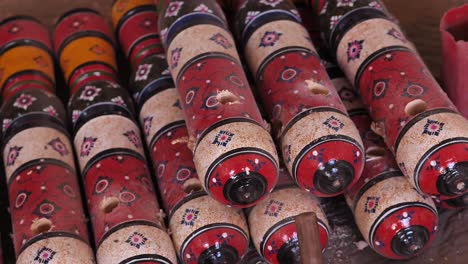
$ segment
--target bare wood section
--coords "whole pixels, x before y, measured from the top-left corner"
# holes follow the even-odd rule
[[[312,212],[306,213],[296,216],[295,220],[298,236],[301,255],[301,260],[302,264],[323,264],[322,248],[320,242],[319,227],[318,227],[316,214]]]

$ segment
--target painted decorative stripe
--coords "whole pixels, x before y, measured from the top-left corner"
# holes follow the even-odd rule
[[[86,242],[82,237],[73,233],[63,232],[46,232],[38,235],[34,237],[24,244],[18,252],[17,255],[18,256],[30,246],[34,244],[39,241],[50,238],[59,237],[67,237],[79,240],[87,244],[87,240]]]
[[[251,19],[248,24],[244,28],[242,34],[242,41],[246,44],[254,32],[260,27],[270,22],[282,20],[287,20],[296,22],[301,25],[300,19],[294,14],[286,10],[275,9],[271,10],[265,11]]]
[[[404,177],[402,172],[398,170],[393,170],[395,171],[387,171],[375,176],[369,181],[363,185],[354,198],[353,205],[354,211],[357,204],[357,203],[364,194],[372,187],[378,183],[387,179],[395,177]]]
[[[373,241],[373,238],[380,225],[387,217],[391,215],[395,212],[402,209],[412,207],[419,207],[424,208],[430,211],[435,215],[437,216],[438,214],[436,210],[427,204],[418,202],[405,202],[407,203],[402,203],[389,207],[382,212],[377,218],[377,219],[372,225],[370,229],[368,240],[369,241]],[[375,251],[373,243],[369,243],[369,244]]]
[[[405,135],[410,129],[411,127],[423,119],[424,119],[430,116],[442,113],[450,113],[459,114],[455,111],[450,109],[433,109],[435,110],[430,110],[422,113],[418,115],[409,121],[407,123],[400,131],[394,145],[394,153],[397,153],[399,145],[401,141]]]
[[[256,76],[256,81],[260,84],[262,80],[261,78],[264,74],[264,71],[267,65],[272,61],[278,57],[289,53],[295,53],[302,52],[315,57],[318,59],[320,59],[319,55],[316,52],[306,48],[297,46],[289,46],[291,47],[287,47],[277,50],[269,55],[259,66]]]
[[[129,258],[122,261],[118,264],[132,264],[143,263],[150,264],[148,263],[168,264],[176,264],[174,263],[173,263],[168,259],[162,256],[155,254],[142,254],[144,255],[140,255]]]
[[[421,171],[423,168],[424,163],[426,162],[428,158],[438,151],[448,146],[461,143],[468,143],[468,138],[460,137],[458,138],[453,138],[445,140],[434,146],[427,151],[421,158],[418,162],[415,168],[414,173],[414,182],[417,187],[418,190],[421,190],[420,183],[419,185]]]
[[[356,25],[364,21],[376,18],[386,19],[390,20],[386,14],[382,11],[371,7],[363,7],[357,8],[352,10],[344,15],[335,26],[332,30],[328,40],[329,47],[331,47],[332,54],[336,54],[337,47],[346,33]]]
[[[348,115],[340,111],[335,108],[322,107],[318,107],[316,108],[312,108],[298,114],[293,118],[291,120],[284,129],[281,135],[280,136],[280,141],[282,141],[284,136],[285,135],[286,135],[289,129],[294,126],[294,124],[300,120],[304,117],[313,113],[322,112],[332,112],[341,114],[346,116]]]
[[[219,228],[225,228],[234,230],[241,234],[247,241],[249,238],[248,234],[243,230],[237,226],[236,225],[228,224],[209,224],[195,231],[189,236],[188,236],[181,245],[180,253],[185,252],[186,249],[189,244],[196,238],[200,235],[210,230],[216,229]]]
[[[209,183],[211,179],[210,176],[216,168],[226,160],[243,154],[257,154],[261,156],[263,156],[271,161],[275,166],[276,167],[278,167],[278,164],[273,156],[269,153],[261,149],[257,148],[251,148],[253,147],[249,148],[238,148],[225,153],[217,158],[217,159],[210,164],[205,175],[205,186],[208,190],[209,188]]]
[[[172,41],[177,35],[179,33],[186,29],[196,25],[206,24],[211,25],[218,26],[222,28],[227,30],[228,28],[225,21],[219,17],[213,14],[209,13],[189,13],[177,19],[167,30],[166,47],[168,47]]]
[[[330,136],[325,136],[317,139],[313,141],[303,148],[299,153],[296,158],[293,162],[292,167],[293,177],[296,182],[297,182],[297,178],[298,168],[300,163],[304,158],[307,153],[314,148],[315,148],[320,145],[331,141],[341,141],[349,143],[356,146],[359,150],[360,148],[361,153],[364,153],[360,145],[357,141],[350,137],[342,135],[328,135]]]

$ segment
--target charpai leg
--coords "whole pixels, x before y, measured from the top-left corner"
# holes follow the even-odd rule
[[[468,123],[459,113],[432,76],[412,45],[402,33],[398,25],[391,21],[382,4],[378,1],[351,1],[331,0],[321,14],[321,24],[326,40],[337,60],[347,77],[360,92],[373,120],[373,127],[376,132],[384,137],[386,143],[395,155],[400,168],[411,180],[412,184],[421,192],[444,199],[458,196],[468,192],[467,154],[468,138]]]
[[[299,186],[319,196],[328,197],[341,194],[359,179],[364,163],[364,153],[359,133],[350,119],[323,66],[307,31],[300,23],[299,13],[290,1],[238,1],[235,19],[236,31],[238,40],[243,46],[247,61],[258,86],[260,96],[275,130],[282,151],[284,163]]]
[[[227,28],[227,23],[220,7],[214,0],[192,2],[180,1],[165,1],[164,8],[160,9],[159,27],[167,55],[168,64],[179,93],[191,142],[193,142],[194,160],[201,182],[208,193],[219,202],[238,207],[249,207],[264,199],[267,193],[273,189],[277,180],[278,160],[274,144],[257,107],[240,62],[233,39]]]
[[[52,93],[55,89],[55,80],[51,52],[51,43],[46,28],[32,18],[19,16],[8,18],[0,24],[0,59],[4,73],[2,77],[4,101],[0,111],[3,131],[3,159],[10,204],[9,209],[12,218],[13,230],[12,236],[18,263],[69,263],[73,262],[86,263],[95,263],[93,252],[89,244],[88,231],[76,172],[72,147],[66,125],[66,112],[60,100]]]
[[[68,107],[69,117],[73,122],[74,144],[84,183],[97,250],[97,262],[102,263],[132,263],[136,262],[177,263],[177,259],[169,236],[164,225],[162,211],[159,207],[145,156],[140,130],[134,118],[132,101],[128,93],[119,83],[116,75],[115,52],[112,46],[112,31],[101,16],[90,10],[74,10],[65,15],[56,26],[55,40],[61,44],[57,50],[63,70],[72,92]],[[71,32],[61,30],[73,25],[85,15],[84,21],[94,20],[93,24],[82,23]]]

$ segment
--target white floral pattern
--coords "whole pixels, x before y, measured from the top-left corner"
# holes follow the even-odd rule
[[[337,0],[337,7],[353,7],[355,2],[357,1],[355,0]]]
[[[168,28],[165,28],[160,31],[160,35],[163,41],[165,42],[167,38]]]
[[[136,72],[135,81],[143,81],[147,80],[149,73],[150,73],[153,66],[152,64],[142,64],[140,65],[139,65],[137,70]]]
[[[253,19],[261,12],[257,11],[250,11],[246,13],[248,14],[247,15],[245,20],[245,24],[247,24]]]
[[[121,106],[126,106],[126,105],[122,97],[120,96],[119,96],[112,98],[111,101]]]
[[[51,105],[47,107],[42,110],[47,113],[51,116],[55,116],[54,117],[58,116],[58,114],[55,108]]]
[[[72,115],[72,122],[75,123],[76,123],[76,122],[78,119],[81,113],[81,111],[77,110],[73,110]]]
[[[284,1],[282,0],[260,0],[260,3],[274,7],[275,7],[282,2]]]
[[[85,87],[81,94],[79,98],[82,100],[89,101],[93,101],[100,93],[102,89],[100,88],[95,87],[97,86],[87,85],[89,86],[85,86]]]
[[[337,15],[339,16],[332,16],[330,20],[330,29],[333,29],[338,23],[342,17],[342,15]]]
[[[194,11],[198,12],[207,13],[212,13],[214,12],[210,9],[205,4],[201,4],[195,8]]]
[[[176,1],[169,3],[169,4],[166,10],[165,17],[172,17],[177,16],[180,10],[184,3],[183,1]]]
[[[26,94],[22,93],[15,101],[13,105],[15,107],[27,110],[30,105],[32,105],[33,102],[37,100],[36,98],[28,94]]]

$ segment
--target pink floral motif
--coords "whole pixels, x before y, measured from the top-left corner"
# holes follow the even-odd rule
[[[347,53],[348,59],[348,63],[351,61],[355,60],[360,58],[361,50],[362,52],[364,40],[355,40],[355,41],[348,43],[348,48]]]
[[[357,1],[355,0],[337,0],[337,7],[353,7],[355,2]]]
[[[274,7],[275,7],[282,2],[284,1],[282,0],[260,0],[259,2],[263,4],[268,5]]]
[[[56,138],[47,143],[49,144],[48,145],[52,147],[52,149],[59,153],[62,156],[68,155],[69,153],[69,152],[66,146],[61,140],[60,138]]]
[[[47,113],[51,116],[55,116],[54,117],[58,116],[58,114],[55,108],[51,105],[47,107],[42,110]]]
[[[168,28],[165,28],[160,31],[160,35],[163,41],[165,42],[167,38],[168,30]]]
[[[141,142],[139,137],[134,130],[131,130],[124,133],[122,134],[127,137],[127,138],[135,147],[140,148],[141,146]]]
[[[8,128],[10,125],[12,120],[10,119],[3,119],[2,125],[2,129],[4,133]]]
[[[72,115],[72,122],[75,123],[78,119],[81,113],[81,111],[79,110],[73,110]]]
[[[142,64],[140,65],[139,65],[137,70],[136,72],[135,81],[143,81],[147,80],[149,73],[150,73],[153,66],[152,64]]]
[[[82,100],[88,101],[92,101],[98,96],[102,89],[95,86],[90,85],[86,85],[79,98]]]
[[[214,41],[217,44],[221,46],[226,49],[228,49],[232,47],[232,45],[227,38],[220,33],[217,33],[211,37],[210,40]]]
[[[122,97],[120,96],[118,96],[113,98],[110,100],[114,103],[118,104],[120,106],[126,106],[126,105]]]
[[[134,247],[138,249],[145,244],[148,239],[141,233],[137,232],[134,232],[125,242]]]
[[[215,136],[214,142],[213,140],[212,144],[214,144],[214,145],[226,147],[228,144],[233,138],[235,134],[228,131],[222,130]]]
[[[27,110],[29,106],[31,106],[33,102],[37,100],[36,98],[28,94],[26,94],[22,93],[15,101],[13,105],[15,107]]]
[[[181,53],[183,48],[175,48],[175,49],[171,51],[171,68],[173,69],[177,67],[178,65],[179,60],[181,56]]]
[[[247,24],[253,19],[261,12],[257,11],[248,11],[247,14],[245,21],[245,24]]]
[[[370,7],[381,10],[383,9],[380,3],[376,1],[372,1],[374,2],[370,2],[369,5]]]
[[[343,15],[338,15],[336,16],[332,16],[330,20],[330,29],[333,29],[338,23],[341,20],[342,16]]]
[[[259,47],[266,47],[270,46],[271,47],[275,45],[275,44],[280,38],[283,34],[279,32],[271,31],[266,31],[260,42]]]
[[[283,206],[284,206],[284,203],[274,200],[270,200],[264,212],[264,215],[273,216],[273,217],[277,217],[281,211]]]
[[[387,35],[389,35],[403,42],[403,43],[407,43],[407,41],[404,35],[399,31],[394,28],[391,28],[387,33]]]
[[[182,219],[180,223],[185,225],[188,226],[194,226],[194,224],[198,217],[200,211],[194,209],[188,208],[187,208],[184,213],[182,217]]]
[[[7,155],[7,160],[6,164],[7,166],[11,166],[14,165],[16,160],[20,154],[20,150],[21,151],[23,147],[14,146],[9,148],[9,151]]]
[[[183,1],[173,1],[175,2],[170,2],[166,10],[165,17],[172,17],[177,16],[184,3]]]
[[[428,119],[426,124],[425,124],[423,133],[421,134],[426,134],[430,136],[439,136],[442,131],[443,131],[445,123],[434,120]]]
[[[198,12],[207,13],[213,13],[213,11],[208,8],[205,4],[201,4],[195,8],[194,11]]]
[[[323,124],[327,126],[328,128],[332,129],[337,132],[343,128],[345,126],[340,120],[333,116],[332,116],[326,120]]]
[[[144,132],[146,136],[149,136],[149,134],[151,130],[153,118],[152,116],[148,116],[143,119]]]
[[[379,204],[380,197],[376,197],[370,196],[372,197],[367,197],[367,199],[365,205],[364,212],[369,213],[375,213]]]
[[[97,140],[97,138],[89,137],[84,137],[81,147],[80,156],[83,157],[87,157],[90,153],[91,151],[94,147]]]
[[[57,252],[51,249],[46,247],[43,247],[39,250],[38,250],[36,255],[32,263],[49,264],[50,262],[56,254]]]

